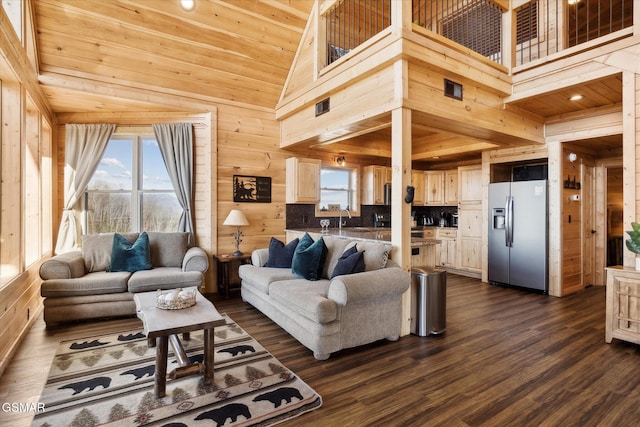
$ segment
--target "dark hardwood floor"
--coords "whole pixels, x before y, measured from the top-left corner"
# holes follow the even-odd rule
[[[444,335],[427,337],[406,336],[395,342],[384,341],[334,354],[326,361],[316,361],[310,352],[262,314],[236,297],[226,300],[214,298],[217,309],[226,313],[259,341],[284,364],[315,389],[323,398],[323,407],[281,425],[349,426],[640,426],[640,346],[616,340],[611,345],[604,342],[605,306],[605,288],[592,287],[571,296],[556,298],[488,285],[466,277],[449,275],[447,286],[447,331]],[[58,342],[63,339],[125,329],[139,322],[135,319],[95,322],[46,329],[41,318],[31,331],[0,381],[0,392],[3,402],[37,402]],[[0,412],[0,425],[14,426],[29,425],[33,414],[11,414]]]

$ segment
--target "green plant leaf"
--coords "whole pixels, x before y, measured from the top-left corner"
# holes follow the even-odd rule
[[[631,224],[634,231],[640,233],[640,223],[634,222],[631,223]]]
[[[629,239],[630,240],[626,240],[626,245],[629,250],[634,253],[639,254],[640,254],[640,242]]]

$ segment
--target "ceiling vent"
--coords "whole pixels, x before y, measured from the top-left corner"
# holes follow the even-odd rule
[[[444,92],[445,96],[453,98],[459,100],[463,100],[463,86],[460,84],[444,78]]]
[[[315,115],[316,117],[321,115],[330,111],[330,98],[327,98],[315,104]]]

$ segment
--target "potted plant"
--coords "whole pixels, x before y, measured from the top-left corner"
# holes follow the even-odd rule
[[[626,245],[628,249],[632,252],[636,254],[636,270],[640,270],[640,257],[637,255],[640,255],[640,224],[636,222],[631,223],[633,230],[627,232],[630,238],[630,239],[626,240]]]

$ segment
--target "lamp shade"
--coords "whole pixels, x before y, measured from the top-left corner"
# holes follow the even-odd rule
[[[245,226],[250,225],[246,217],[242,211],[237,209],[232,209],[223,223],[223,225],[236,226]]]

